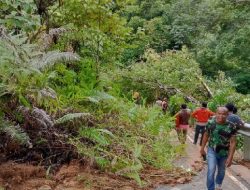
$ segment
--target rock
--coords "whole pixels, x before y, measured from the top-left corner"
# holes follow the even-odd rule
[[[53,189],[49,186],[47,185],[45,185],[41,187],[37,190],[51,190]]]
[[[182,177],[178,179],[177,182],[177,183],[184,184],[187,180],[187,178],[186,177]]]
[[[82,188],[70,187],[66,187],[62,185],[60,185],[56,187],[55,190],[84,190],[82,189],[86,190],[84,189],[88,190],[92,190],[86,187]]]
[[[133,190],[135,189],[129,186],[124,186],[120,189],[123,190]]]

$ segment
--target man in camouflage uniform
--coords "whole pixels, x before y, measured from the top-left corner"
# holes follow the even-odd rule
[[[228,111],[226,107],[219,107],[217,110],[216,115],[213,119],[209,120],[209,121],[206,127],[206,131],[203,138],[201,149],[200,152],[202,156],[206,154],[204,149],[208,141],[207,154],[208,171],[207,174],[207,186],[208,190],[221,190],[221,186],[225,175],[225,168],[231,166],[236,146],[236,136],[237,128],[235,124],[228,121],[227,120],[228,115]],[[215,176],[216,166],[218,170],[217,175],[215,180]]]

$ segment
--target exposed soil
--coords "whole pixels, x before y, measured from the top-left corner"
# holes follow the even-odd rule
[[[82,164],[78,161],[73,161],[68,165],[63,165],[54,175],[50,175],[43,167],[24,164],[19,164],[11,162],[4,163],[0,165],[0,183],[1,187],[7,190],[77,190],[109,190],[107,189],[131,190],[139,189],[146,190],[153,189],[160,185],[169,184],[173,186],[179,184],[188,183],[192,178],[193,173],[184,171],[181,169],[174,169],[170,171],[161,170],[146,166],[140,175],[144,185],[141,187],[133,180],[115,174],[94,169]],[[199,170],[202,165],[199,161],[194,164],[194,169]]]
[[[248,160],[242,160],[238,162],[240,164],[248,168],[249,170],[250,168],[250,161]]]
[[[141,186],[133,179],[98,169],[94,165],[78,155],[76,147],[68,142],[69,137],[76,137],[78,134],[78,129],[72,128],[69,122],[69,126],[56,124],[43,110],[36,108],[32,110],[28,109],[20,108],[25,118],[26,123],[20,125],[21,129],[30,137],[27,143],[21,145],[13,139],[7,132],[0,134],[0,167],[0,190],[3,188],[6,190],[90,190],[133,190],[138,189],[145,190],[154,189],[160,185],[164,185],[168,184],[174,186],[177,184],[181,184],[190,182],[194,174],[203,168],[203,163],[198,161],[190,160],[193,164],[193,171],[188,172],[180,168],[176,168],[167,171],[144,165],[144,169],[140,172]],[[81,122],[85,123],[89,127],[93,127],[94,123],[91,117],[84,117]],[[87,145],[93,143],[88,139],[80,138],[81,142]],[[134,178],[139,177],[134,175]]]

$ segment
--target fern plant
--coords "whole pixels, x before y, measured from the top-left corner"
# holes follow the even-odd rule
[[[110,144],[109,136],[110,137],[114,137],[114,136],[110,131],[103,129],[90,128],[86,127],[81,127],[79,131],[79,136],[81,137],[85,137],[92,141],[96,143],[98,143],[98,145],[105,146]]]
[[[21,66],[21,68],[25,69],[36,70],[40,69],[41,70],[45,68],[45,67],[52,66],[53,64],[57,62],[68,61],[79,61],[80,57],[76,54],[71,52],[61,52],[53,51],[45,53],[39,51],[39,47],[35,44],[31,44],[27,43],[27,38],[24,34],[14,35],[7,33],[6,29],[2,27],[0,29],[0,43],[1,41],[0,48],[2,53],[0,59],[1,57],[1,62],[5,60],[9,62],[13,65],[17,65]]]
[[[27,37],[23,34],[14,35],[10,33],[8,33],[4,27],[0,27],[0,52],[1,50],[0,59],[0,97],[7,94],[13,95],[18,98],[20,103],[27,106],[29,102],[32,103],[26,95],[36,96],[32,98],[39,102],[39,96],[44,97],[44,92],[49,90],[43,90],[48,88],[48,79],[46,75],[43,71],[48,68],[59,62],[72,61],[79,61],[80,57],[76,54],[69,52],[58,52],[54,51],[45,53],[39,51],[39,47],[35,44],[31,44],[27,43]],[[43,103],[46,104],[44,107],[50,106],[53,101],[51,101],[47,98],[45,102],[43,98]],[[52,93],[53,89],[49,89],[51,95]],[[58,106],[56,100],[54,105]]]
[[[31,63],[31,67],[34,67],[35,69],[44,70],[45,68],[52,67],[55,63],[62,62],[66,62],[79,61],[80,59],[80,58],[77,54],[70,52],[66,52],[50,51],[50,52],[39,54],[41,55],[38,55],[34,58],[33,59]]]
[[[6,135],[10,137],[13,140],[19,143],[24,145],[28,145],[31,146],[30,141],[30,139],[27,133],[23,131],[21,127],[18,125],[14,125],[7,121],[5,121],[2,119],[1,118],[0,131],[2,133],[6,133]]]
[[[60,118],[55,121],[55,124],[62,124],[75,120],[85,118],[87,117],[88,119],[91,115],[88,113],[69,113],[71,114],[67,114]]]

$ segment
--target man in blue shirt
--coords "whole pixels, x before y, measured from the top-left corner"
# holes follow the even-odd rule
[[[244,125],[242,120],[241,119],[237,114],[236,116],[237,110],[238,109],[234,106],[235,105],[231,103],[227,103],[225,106],[228,110],[228,115],[227,120],[230,122],[234,123],[237,127],[238,129],[243,127],[243,125]]]

